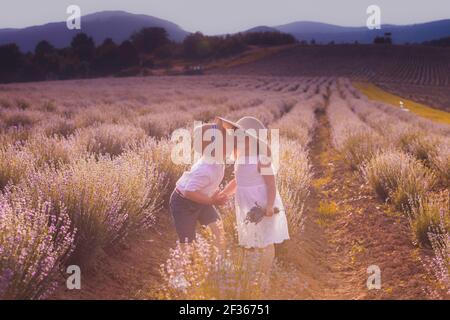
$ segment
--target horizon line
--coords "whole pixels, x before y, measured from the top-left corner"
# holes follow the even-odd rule
[[[332,26],[336,27],[351,28],[364,28],[364,25],[349,25],[333,24],[333,23],[315,20],[297,20],[280,24],[275,25],[259,24],[249,28],[239,31],[234,32],[216,33],[206,33],[200,30],[190,31],[186,29],[176,22],[174,21],[144,13],[137,13],[124,10],[104,10],[83,14],[80,17],[84,17],[101,13],[110,12],[124,13],[132,15],[141,15],[158,19],[166,21],[175,24],[183,30],[190,33],[200,32],[206,35],[220,35],[237,33],[246,31],[254,28],[263,27],[275,28],[278,27],[295,23],[303,22],[323,24]],[[435,22],[450,20],[450,18],[444,18],[442,19],[432,20],[428,20],[424,21],[405,24],[387,23],[382,23],[381,26],[400,26],[404,27]],[[52,24],[65,22],[65,20],[60,21],[52,21],[46,22],[39,24],[30,25],[22,27],[0,27],[0,30],[19,30],[47,25]]]

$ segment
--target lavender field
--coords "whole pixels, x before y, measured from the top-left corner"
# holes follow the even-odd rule
[[[210,75],[192,76],[80,80],[0,85],[0,299],[132,298],[143,299],[312,299],[448,298],[450,292],[450,219],[449,204],[450,162],[450,126],[423,118],[394,106],[370,100],[355,88],[348,78]],[[101,258],[133,246],[134,239],[169,229],[167,200],[178,178],[186,168],[171,161],[171,133],[178,128],[192,129],[194,121],[212,121],[216,115],[235,120],[247,115],[257,117],[268,127],[279,129],[281,137],[281,157],[277,183],[287,210],[291,241],[277,248],[277,261],[268,292],[249,275],[237,244],[231,203],[221,209],[231,264],[225,267],[215,265],[215,251],[211,249],[211,235],[202,231],[199,242],[186,254],[175,243],[147,242],[139,258],[158,272],[157,276],[134,275],[122,274],[111,265],[114,276],[104,278],[105,287],[120,278],[121,288],[99,294],[102,289],[87,285],[89,294],[69,292],[65,287],[66,267],[73,264],[90,271]],[[366,290],[367,267],[374,264],[386,271],[383,278],[384,290]],[[166,253],[157,259],[145,259],[156,248]],[[139,290],[127,284],[139,282]],[[185,281],[179,284],[180,273]]]

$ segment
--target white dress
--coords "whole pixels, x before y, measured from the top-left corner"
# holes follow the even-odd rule
[[[235,199],[237,228],[238,234],[239,245],[248,248],[262,248],[275,243],[280,243],[289,238],[287,221],[283,204],[277,189],[274,206],[281,211],[278,213],[274,213],[272,217],[265,216],[257,225],[251,222],[247,223],[244,222],[248,212],[254,207],[256,202],[261,207],[265,208],[267,203],[267,188],[263,177],[258,171],[258,166],[255,157],[245,157],[243,163],[236,161],[235,168],[235,175],[237,186]]]

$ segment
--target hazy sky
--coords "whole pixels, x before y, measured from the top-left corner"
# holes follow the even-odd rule
[[[143,13],[172,21],[188,31],[201,31],[207,34],[235,32],[259,25],[276,25],[301,20],[316,21],[348,26],[364,26],[366,21],[366,9],[368,5],[375,4],[380,5],[382,23],[407,24],[441,19],[450,18],[450,0],[444,0],[297,0],[94,0],[0,0],[0,28],[13,27],[21,27],[66,20],[66,9],[68,5],[75,4],[81,6],[82,15],[104,10],[123,10],[134,13]]]

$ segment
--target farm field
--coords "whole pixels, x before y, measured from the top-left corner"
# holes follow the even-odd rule
[[[433,108],[425,104],[419,103],[415,101],[403,98],[399,96],[390,93],[376,86],[371,83],[363,82],[353,82],[353,84],[359,91],[365,95],[371,100],[385,103],[404,108],[420,116],[434,121],[439,123],[450,124],[450,113],[439,109]],[[400,106],[400,102],[404,104]]]
[[[359,91],[345,71],[338,78],[325,75],[288,76],[285,69],[280,75],[252,74],[78,80],[0,85],[0,276],[0,299],[326,299],[448,299],[450,291],[449,240],[450,126],[369,98]],[[232,267],[215,267],[210,235],[202,229],[200,240],[193,250],[194,268],[180,260],[180,252],[169,216],[167,201],[176,181],[186,167],[172,163],[170,134],[178,128],[193,129],[193,120],[210,121],[217,115],[236,120],[246,115],[255,116],[267,126],[281,131],[281,154],[277,183],[287,210],[291,239],[276,248],[277,260],[268,291],[247,274],[235,234],[232,203],[220,208],[226,233]],[[82,290],[66,290],[63,270],[74,263],[83,269]],[[433,84],[426,79],[416,84],[448,88],[450,72],[433,66]],[[370,266],[379,267],[382,275],[382,289],[368,290],[366,282]],[[240,68],[249,68],[270,61],[270,57],[261,62],[252,62]],[[186,281],[181,290],[176,281],[181,272]],[[384,81],[378,73],[369,79],[379,84]],[[449,66],[448,55],[437,62]]]
[[[215,73],[226,74],[232,74],[278,76],[289,76],[338,77],[348,77],[355,81],[363,81],[375,84],[384,90],[408,99],[448,111],[450,104],[450,49],[445,48],[409,45],[386,46],[382,45],[334,45],[304,46],[298,45],[289,49],[242,66],[217,70]]]

